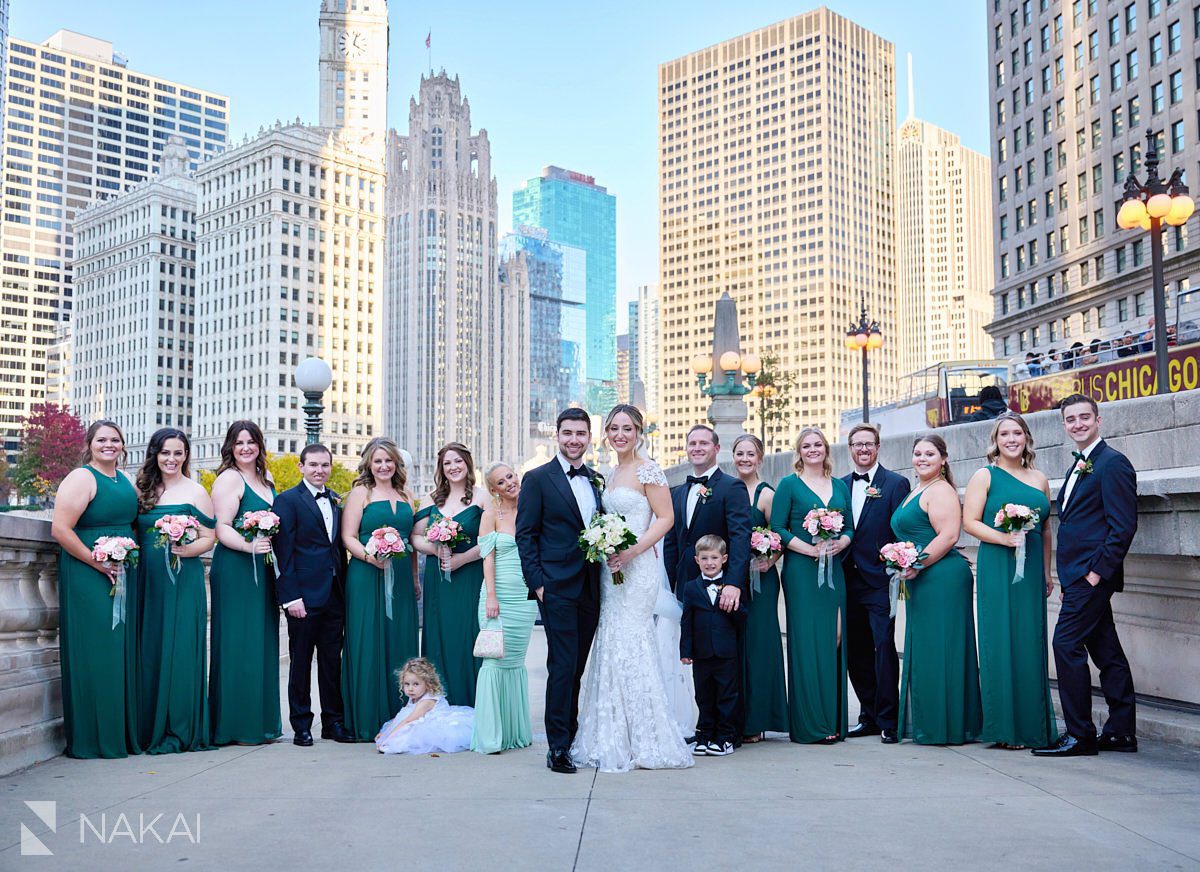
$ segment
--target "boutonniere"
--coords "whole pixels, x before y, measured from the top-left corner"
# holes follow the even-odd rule
[[[606,486],[606,482],[603,476],[594,473],[590,475],[590,480],[597,493],[602,495],[604,493]]]
[[[866,498],[871,499],[878,499],[882,497],[882,492],[878,487],[871,485],[866,488],[865,493]]]
[[[1077,460],[1073,473],[1077,476],[1090,475],[1093,471],[1093,464],[1091,460]]]
[[[702,504],[706,503],[713,494],[713,489],[708,486],[703,487],[699,493],[699,503]]]

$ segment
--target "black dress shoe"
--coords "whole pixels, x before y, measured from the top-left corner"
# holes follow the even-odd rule
[[[326,740],[331,739],[340,743],[354,743],[356,739],[344,726],[341,722],[334,722],[327,726],[322,724],[321,739]]]
[[[896,730],[888,729],[884,729],[880,731],[881,739],[881,744],[896,744],[899,742]]]
[[[698,737],[695,733],[693,735],[685,738],[684,740],[685,744],[690,745],[698,743]]]
[[[1136,737],[1131,735],[1123,736],[1101,734],[1097,739],[1097,746],[1100,751],[1109,751],[1131,753],[1136,753],[1138,749],[1137,741]]]
[[[305,729],[303,730],[296,730],[294,735],[293,742],[295,745],[303,747],[308,747],[313,745],[313,738],[310,730]]]
[[[1060,758],[1084,756],[1094,756],[1098,754],[1096,742],[1084,742],[1069,734],[1064,734],[1052,747],[1031,750],[1031,754],[1040,757]]]
[[[576,773],[577,769],[571,760],[568,753],[564,751],[556,751],[552,750],[547,753],[546,763],[548,768],[557,773],[570,774]]]
[[[853,738],[880,735],[881,731],[879,727],[873,724],[859,723],[849,729],[846,735],[847,738]]]

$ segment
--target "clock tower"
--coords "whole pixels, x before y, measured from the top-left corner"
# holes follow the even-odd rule
[[[381,153],[386,138],[388,25],[387,0],[321,0],[320,25],[320,84],[319,115],[321,127],[340,129],[351,139],[359,139]]]

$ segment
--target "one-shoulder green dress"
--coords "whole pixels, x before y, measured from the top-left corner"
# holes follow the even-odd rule
[[[787,625],[789,728],[791,741],[799,743],[817,743],[831,736],[845,737],[848,728],[847,665],[838,637],[838,628],[845,611],[846,591],[841,558],[834,556],[827,559],[833,587],[818,578],[819,560],[786,550],[790,541],[798,535],[811,544],[815,539],[802,528],[805,517],[813,508],[826,508],[841,512],[844,525],[842,535],[853,536],[850,490],[839,478],[833,478],[831,495],[827,504],[794,473],[781,480],[772,505],[771,527],[781,535],[785,550],[782,575]]]
[[[479,630],[477,607],[482,578],[482,560],[475,560],[453,571],[447,582],[436,556],[427,556],[423,573],[424,629],[421,654],[434,664],[442,680],[448,702],[452,705],[474,706],[477,677],[482,663],[473,656],[474,642]],[[483,509],[472,504],[450,517],[461,525],[466,539],[453,549],[456,554],[475,548]],[[427,519],[431,524],[443,515],[435,504],[421,509],[416,520]]]
[[[392,584],[390,618],[386,596],[385,572],[352,556],[348,562],[346,581],[346,618],[342,663],[342,690],[345,709],[345,727],[361,742],[373,741],[381,726],[397,714],[403,706],[400,697],[398,671],[408,659],[417,656],[419,648],[416,594],[413,585],[410,552],[391,559]],[[398,531],[409,549],[414,518],[411,504],[400,500],[394,508],[387,499],[365,504],[358,531],[359,541],[365,545],[373,531],[382,527],[393,527]]]
[[[164,515],[191,515],[211,529],[216,523],[190,504],[160,504],[137,518],[142,550],[139,573],[143,590],[143,606],[139,652],[139,733],[145,753],[158,754],[211,749],[206,673],[207,610],[204,566],[200,557],[180,558],[178,568],[169,570],[164,548],[158,545],[154,523]]]
[[[743,688],[745,717],[744,732],[749,737],[768,731],[788,732],[789,722],[782,636],[778,614],[780,581],[777,564],[759,575],[758,592],[753,592],[753,577],[743,633]],[[768,527],[769,519],[758,509],[758,501],[763,490],[771,487],[765,482],[759,482],[751,501],[751,522],[753,527]]]
[[[211,657],[209,695],[213,745],[268,743],[281,736],[279,634],[279,610],[274,593],[274,567],[267,564],[266,557],[232,550],[217,542],[210,570],[211,610]],[[237,518],[247,512],[268,510],[272,507],[246,483],[237,512]]]
[[[969,563],[954,549],[905,584],[910,595],[905,604],[906,621],[898,730],[899,738],[911,737],[918,744],[961,744],[978,740],[982,721],[972,596],[973,580]],[[899,541],[911,541],[922,552],[937,535],[916,493],[892,515],[891,526]]]
[[[1036,529],[1027,533],[1023,579],[1015,583],[1016,549],[988,543],[980,543],[977,566],[978,602],[978,641],[983,723],[980,740],[1038,748],[1050,745],[1057,734],[1049,683],[1043,535],[1051,508],[1045,493],[1023,482],[997,466],[989,466],[990,483],[982,521],[992,527],[996,514],[1005,504],[1014,503],[1028,506],[1040,514]]]
[[[137,597],[138,571],[127,572],[124,620],[113,626],[113,584],[101,573],[62,550],[59,561],[60,652],[62,679],[62,697],[67,756],[77,758],[116,758],[139,752],[136,703]],[[134,524],[137,517],[137,496],[134,487],[122,473],[115,480],[86,465],[96,481],[96,494],[78,520],[73,531],[89,549],[103,536],[135,537]]]
[[[532,744],[532,727],[525,658],[537,609],[536,602],[529,600],[515,538],[509,533],[491,532],[479,538],[481,558],[495,552],[495,583],[500,612],[499,619],[489,621],[486,616],[486,583],[479,590],[477,620],[481,626],[502,628],[504,639],[504,657],[500,659],[484,659],[478,675],[471,749],[481,753],[493,753],[508,749],[523,748]]]

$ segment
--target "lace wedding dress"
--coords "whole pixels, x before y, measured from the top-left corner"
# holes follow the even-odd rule
[[[575,764],[608,772],[623,772],[634,768],[655,769],[692,767],[694,760],[667,699],[652,615],[662,586],[662,564],[651,548],[623,567],[624,583],[616,585],[606,565],[601,567],[601,608],[597,630],[582,683],[578,731],[570,753]],[[620,514],[640,537],[650,525],[652,513],[647,498],[639,491],[626,487],[613,487],[602,495],[604,511]],[[667,485],[661,469],[652,463],[644,463],[637,472],[640,483]]]

